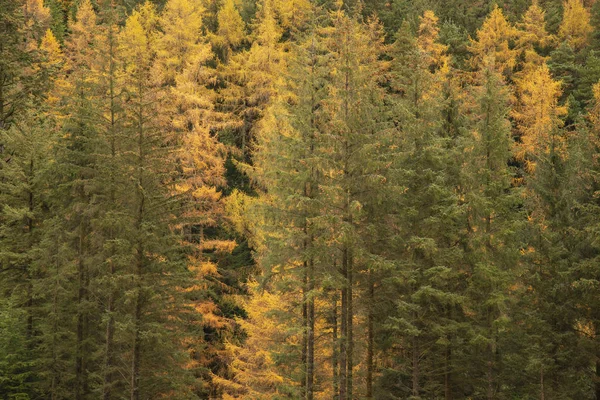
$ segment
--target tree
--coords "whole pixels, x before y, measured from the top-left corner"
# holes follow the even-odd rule
[[[222,54],[221,58],[224,62],[228,62],[232,52],[241,44],[244,39],[245,33],[245,24],[235,5],[234,0],[226,0],[222,7],[219,10],[217,15],[218,29],[215,38],[216,45],[222,49]]]
[[[566,0],[563,4],[564,11],[563,18],[559,28],[558,34],[561,39],[567,41],[573,48],[577,52],[587,45],[589,36],[592,31],[592,28],[590,24],[590,13],[584,6],[581,0]]]
[[[485,59],[490,57],[494,59],[494,65],[500,72],[506,76],[510,76],[516,65],[517,51],[510,45],[519,32],[507,21],[499,7],[495,6],[484,22],[482,26],[477,32],[477,40],[471,40],[471,45],[469,49],[473,55],[471,63],[474,68],[480,68],[486,63]]]
[[[397,34],[393,49],[391,93],[396,131],[393,143],[399,153],[391,160],[391,187],[396,188],[392,208],[393,221],[390,256],[394,262],[394,267],[383,281],[391,292],[392,306],[381,329],[399,339],[385,343],[384,353],[395,348],[404,348],[395,356],[390,358],[390,365],[381,379],[376,396],[421,398],[450,395],[455,384],[450,377],[455,373],[450,354],[456,330],[456,317],[460,311],[461,296],[456,285],[461,274],[456,268],[462,250],[452,245],[457,239],[461,211],[458,207],[455,176],[449,171],[456,172],[459,138],[442,120],[446,71],[430,72],[429,55],[414,44],[416,40],[405,22]],[[392,386],[385,381],[398,382]],[[434,372],[437,363],[439,373]]]
[[[558,100],[561,94],[560,83],[553,80],[547,66],[544,64],[531,74],[523,85],[520,108],[513,114],[518,122],[518,127],[521,134],[521,142],[517,156],[521,159],[526,161],[526,166],[529,171],[535,170],[535,154],[541,154],[551,150],[564,156],[565,148],[564,140],[554,133],[556,127],[561,125],[560,117],[566,114],[566,107],[558,105]]]
[[[468,347],[461,357],[466,357],[463,363],[472,366],[464,371],[473,381],[473,387],[467,392],[477,397],[492,399],[503,391],[503,357],[506,352],[506,334],[510,321],[510,306],[512,301],[509,289],[517,272],[515,266],[519,256],[518,239],[514,233],[519,224],[520,190],[513,186],[513,172],[508,164],[512,157],[511,132],[508,117],[509,93],[501,76],[490,59],[490,64],[480,69],[474,93],[472,139],[466,145],[469,150],[467,166],[463,170],[465,201],[468,208],[466,240],[467,286],[465,293],[468,299],[463,309],[468,318]]]
[[[535,0],[523,16],[521,24],[519,25],[520,33],[517,40],[517,49],[522,52],[523,64],[519,75],[524,76],[544,63],[545,59],[540,53],[549,47],[554,41],[554,37],[547,32],[545,27],[546,23],[544,10],[539,6],[537,0]]]

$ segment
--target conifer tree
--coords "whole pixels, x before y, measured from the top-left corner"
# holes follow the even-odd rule
[[[572,46],[575,51],[578,51],[587,45],[592,28],[590,24],[590,14],[583,4],[581,0],[566,0],[563,4],[564,13],[563,14],[563,18],[559,28],[558,34],[561,39],[566,41]]]
[[[536,0],[534,0],[532,4],[527,10],[523,17],[522,21],[519,26],[520,31],[517,41],[517,47],[522,54],[523,64],[519,75],[526,76],[532,70],[539,66],[545,61],[545,57],[539,54],[551,45],[555,38],[546,31],[545,13]],[[528,80],[525,76],[524,80]]]
[[[394,389],[388,388],[390,395],[420,397],[440,396],[452,388],[451,376],[453,372],[448,351],[453,346],[454,310],[460,307],[461,299],[460,294],[454,293],[459,273],[455,268],[461,250],[450,245],[458,238],[456,229],[460,214],[455,195],[456,183],[449,171],[455,170],[457,137],[444,127],[442,119],[442,108],[445,71],[430,72],[429,56],[424,49],[414,45],[417,40],[406,23],[397,34],[393,49],[392,74],[391,86],[395,112],[394,123],[398,130],[394,143],[400,150],[393,162],[393,187],[398,188],[394,218],[393,255],[396,265],[392,274],[388,279],[396,299],[385,324],[386,330],[399,336],[404,350],[402,355],[392,358],[393,367],[388,370],[386,379],[397,379],[401,382]],[[440,375],[432,373],[435,363],[440,365]],[[432,349],[426,357],[425,348]]]
[[[466,254],[468,286],[466,290],[468,301],[465,305],[465,314],[469,316],[468,350],[461,356],[465,357],[466,373],[473,380],[472,396],[493,399],[504,389],[502,357],[506,351],[504,347],[506,327],[510,317],[509,311],[510,299],[508,289],[516,272],[514,266],[519,254],[517,237],[513,233],[517,226],[520,200],[519,191],[512,186],[513,173],[508,165],[512,156],[511,149],[510,124],[508,120],[509,93],[501,76],[493,65],[493,60],[487,59],[489,63],[479,71],[474,103],[472,137],[473,143],[470,147],[468,163],[463,172],[466,202],[468,209],[467,239]]]
[[[471,63],[474,68],[481,68],[485,63],[486,58],[493,57],[495,61],[494,66],[502,73],[506,76],[510,76],[516,65],[517,51],[513,48],[511,43],[518,33],[517,29],[512,26],[506,19],[502,11],[499,7],[495,6],[484,22],[481,28],[477,31],[476,40],[471,39],[471,45],[469,49],[473,55]]]

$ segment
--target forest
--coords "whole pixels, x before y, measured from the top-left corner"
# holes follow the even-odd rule
[[[600,400],[600,0],[0,0],[0,398],[13,400],[286,399]]]

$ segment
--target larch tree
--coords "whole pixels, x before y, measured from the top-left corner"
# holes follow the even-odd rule
[[[590,34],[592,33],[592,28],[590,22],[590,13],[581,0],[566,0],[563,4],[564,13],[563,14],[563,18],[559,28],[558,34],[561,39],[566,41],[577,51],[581,50],[588,43]]]
[[[518,52],[512,47],[512,43],[518,34],[517,29],[510,24],[499,7],[495,6],[484,22],[480,29],[477,30],[476,39],[471,39],[471,44],[469,49],[473,55],[471,61],[473,68],[481,68],[485,63],[485,58],[494,57],[494,65],[500,72],[506,76],[510,76],[516,65]]]

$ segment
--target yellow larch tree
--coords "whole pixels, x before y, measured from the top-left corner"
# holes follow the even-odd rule
[[[48,29],[41,41],[39,48],[43,53],[45,58],[42,63],[41,67],[50,73],[51,80],[46,101],[49,106],[56,108],[59,103],[61,98],[66,95],[69,86],[66,77],[65,69],[66,63],[66,58],[57,39],[50,29]]]
[[[303,28],[312,11],[312,6],[310,0],[274,0],[273,5],[282,28],[293,31]]]
[[[214,377],[215,381],[225,389],[224,400],[239,399],[247,399],[266,400],[275,398],[288,392],[295,384],[289,377],[290,373],[289,366],[276,361],[277,357],[285,356],[286,348],[291,348],[297,346],[300,340],[299,335],[290,334],[288,327],[292,320],[285,321],[275,316],[272,310],[281,310],[283,304],[289,304],[292,300],[290,294],[275,293],[265,290],[254,280],[247,284],[251,295],[245,302],[244,307],[248,314],[247,318],[239,318],[237,322],[247,335],[246,341],[241,345],[231,342],[227,343],[227,347],[233,357],[230,361],[233,374],[233,378],[229,380]]]
[[[24,20],[25,30],[28,34],[30,42],[29,45],[32,49],[36,48],[39,43],[45,34],[46,30],[50,27],[51,17],[49,8],[45,6],[43,0],[26,0],[23,7]]]
[[[159,48],[155,70],[168,94],[161,106],[168,116],[165,127],[174,146],[173,156],[177,172],[177,183],[174,187],[176,196],[184,199],[185,204],[181,224],[182,240],[188,249],[188,268],[194,276],[194,285],[186,289],[187,292],[204,293],[228,293],[234,291],[224,283],[215,258],[233,251],[236,242],[205,234],[206,229],[222,225],[224,214],[222,194],[218,188],[226,186],[224,160],[226,149],[217,139],[216,134],[224,116],[214,110],[215,92],[211,87],[217,72],[207,64],[214,59],[210,44],[205,34],[202,17],[203,10],[196,0],[169,0],[160,18],[162,31],[157,40]],[[188,368],[198,371],[207,382],[212,377],[206,372],[218,365],[221,370],[227,369],[221,360],[225,351],[217,339],[209,340],[190,338],[188,345],[190,353],[195,355]],[[232,330],[233,321],[224,316],[215,296],[197,295],[191,293],[189,305],[202,315],[201,326],[204,330],[218,332],[219,338]],[[213,384],[211,394],[216,390]]]
[[[431,65],[437,67],[437,68],[446,66],[448,63],[448,58],[447,54],[448,46],[442,44],[438,42],[439,33],[438,18],[432,10],[426,10],[423,15],[424,16],[419,17],[420,23],[418,33],[417,44],[422,51],[426,53],[426,57]]]
[[[562,21],[559,28],[558,34],[561,39],[567,41],[576,51],[582,49],[588,42],[588,38],[592,31],[592,27],[590,23],[591,16],[589,10],[585,8],[585,7],[581,0],[566,0],[563,4],[564,13]]]
[[[525,161],[527,168],[530,172],[535,171],[536,160],[552,151],[563,157],[565,156],[565,140],[558,131],[562,124],[561,117],[567,114],[567,107],[557,104],[561,93],[561,83],[553,80],[547,65],[545,63],[527,77],[521,86],[521,92],[520,102],[517,109],[513,114],[517,122],[517,127],[521,135],[521,142],[518,146],[516,154],[518,158]]]
[[[518,25],[519,31],[517,42],[517,49],[523,56],[523,66],[520,72],[522,76],[536,69],[544,63],[546,58],[538,54],[537,50],[542,49],[547,47],[555,42],[555,37],[546,31],[545,11],[539,5],[537,0],[534,0],[523,16],[522,22]]]
[[[473,67],[477,69],[481,68],[485,63],[484,59],[489,58],[493,59],[497,70],[507,76],[510,76],[516,64],[517,52],[510,43],[517,37],[518,33],[517,29],[508,22],[501,9],[495,6],[484,22],[481,28],[477,31],[476,40],[472,39],[469,49],[473,55],[471,62]]]
[[[219,10],[217,14],[218,29],[213,39],[214,45],[221,48],[222,54],[222,58],[226,63],[229,59],[232,51],[241,44],[245,37],[245,24],[236,7],[234,0],[225,0],[224,4]]]
[[[229,114],[229,125],[235,136],[235,144],[240,148],[244,158],[248,158],[250,146],[253,142],[256,122],[260,120],[264,111],[280,93],[279,89],[283,87],[283,80],[286,62],[286,52],[282,41],[283,29],[276,18],[273,0],[265,0],[260,3],[260,8],[257,16],[258,20],[253,31],[254,41],[250,49],[232,56],[230,61],[223,69],[223,77],[226,83],[226,87],[220,91],[223,107]]]
[[[157,60],[161,76],[165,83],[171,85],[175,83],[175,77],[182,72],[185,67],[195,61],[201,62],[209,57],[210,47],[201,41],[203,24],[202,17],[204,10],[199,1],[183,0],[169,0],[166,4],[160,19],[162,34],[158,43]],[[198,60],[199,55],[204,59]]]

